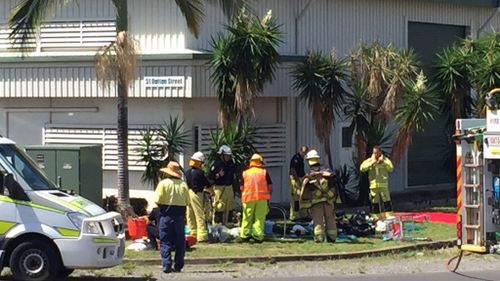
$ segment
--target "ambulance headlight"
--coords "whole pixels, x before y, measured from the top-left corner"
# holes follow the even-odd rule
[[[79,231],[82,227],[83,223],[83,221],[86,217],[86,216],[80,213],[76,212],[71,212],[67,214],[67,215],[70,220],[75,226]]]
[[[83,233],[88,234],[104,235],[103,229],[100,223],[99,222],[91,221],[85,221],[83,227]]]

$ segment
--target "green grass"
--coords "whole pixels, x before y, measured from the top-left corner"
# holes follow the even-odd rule
[[[259,244],[235,243],[236,242],[208,244],[197,244],[185,254],[189,258],[198,257],[210,257],[227,256],[231,257],[254,256],[269,256],[293,254],[301,254],[336,253],[351,252],[377,249],[402,245],[410,245],[418,242],[408,242],[384,241],[378,237],[371,237],[369,238],[359,238],[359,242],[323,243],[315,243],[310,240],[305,240],[285,239],[287,240],[275,239]],[[455,226],[452,224],[430,223],[419,223],[420,229],[414,233],[414,237],[431,237],[433,241],[449,239],[455,237]],[[137,252],[126,250],[125,258],[132,259],[158,258],[159,254],[157,251],[147,251]]]

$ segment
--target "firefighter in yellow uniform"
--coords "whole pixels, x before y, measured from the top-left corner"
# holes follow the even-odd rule
[[[307,153],[306,158],[310,167],[310,172],[305,175],[302,185],[301,195],[300,196],[302,208],[310,208],[311,215],[313,220],[315,242],[324,242],[325,229],[326,227],[326,233],[327,241],[331,242],[335,242],[337,235],[337,230],[334,203],[337,197],[336,193],[335,178],[333,174],[328,170],[321,167],[319,153],[315,150],[311,150]]]
[[[385,157],[382,153],[380,146],[374,146],[371,157],[363,161],[360,168],[361,172],[368,172],[370,184],[370,195],[371,207],[373,216],[379,219],[393,215],[392,206],[388,185],[388,173],[393,172],[393,165],[389,158]]]
[[[190,203],[187,207],[187,224],[190,230],[190,234],[196,237],[198,242],[206,242],[208,239],[208,234],[206,224],[206,220],[204,204],[205,198],[204,190],[210,191],[210,184],[203,171],[202,168],[205,158],[202,152],[198,151],[193,154],[189,162],[190,169],[187,170],[185,174],[187,184],[189,189]]]
[[[248,241],[251,239],[258,243],[262,242],[264,238],[264,232],[265,220],[268,210],[268,201],[270,200],[272,191],[272,182],[268,173],[263,164],[263,157],[258,154],[254,154],[251,158],[249,168],[243,172],[241,191],[242,195],[243,213],[240,236],[243,241]]]

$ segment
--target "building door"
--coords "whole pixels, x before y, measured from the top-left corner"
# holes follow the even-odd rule
[[[455,166],[454,168],[455,158],[454,144],[451,141],[451,132],[448,125],[446,116],[439,116],[435,122],[432,122],[425,127],[424,132],[413,135],[413,142],[408,151],[408,188],[429,187],[435,187],[452,188],[454,184]],[[434,74],[432,68],[435,63],[437,58],[436,54],[441,52],[444,48],[449,47],[455,42],[461,38],[465,38],[467,29],[465,26],[434,24],[414,22],[408,22],[408,47],[414,50],[418,56],[421,62],[426,75],[430,78]]]
[[[43,141],[43,129],[46,123],[48,123],[50,119],[50,112],[26,112],[8,112],[7,123],[7,137],[11,139],[16,142],[19,146],[41,144]]]

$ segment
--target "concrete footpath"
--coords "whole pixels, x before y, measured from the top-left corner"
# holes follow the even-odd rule
[[[428,242],[421,242],[413,244],[406,244],[402,241],[402,245],[398,246],[384,248],[371,250],[351,252],[328,253],[316,254],[287,255],[265,256],[252,256],[218,257],[205,257],[185,258],[185,264],[217,264],[230,262],[235,263],[258,262],[267,262],[272,263],[279,262],[302,261],[332,260],[341,259],[354,259],[369,256],[373,256],[413,251],[447,248],[455,246],[456,239],[450,239],[448,240],[444,240]],[[137,265],[156,265],[160,263],[160,258],[151,258],[149,259],[125,259],[124,262],[129,262],[134,263]]]

